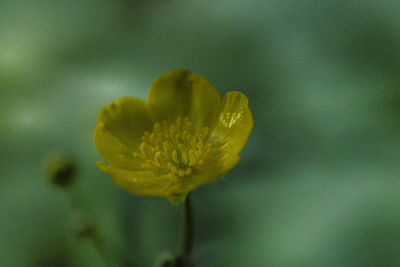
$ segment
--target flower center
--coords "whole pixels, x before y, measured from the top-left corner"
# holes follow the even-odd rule
[[[135,157],[144,160],[142,167],[146,169],[158,170],[163,171],[167,171],[169,176],[176,177],[181,177],[188,176],[197,171],[204,168],[210,160],[214,162],[221,152],[222,142],[215,140],[211,140],[208,127],[197,127],[190,122],[188,118],[178,117],[176,121],[172,123],[163,122],[154,124],[152,133],[146,131],[142,137],[142,141],[139,147],[141,153],[135,153]]]

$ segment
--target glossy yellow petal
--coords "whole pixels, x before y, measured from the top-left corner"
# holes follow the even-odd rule
[[[231,155],[225,154],[217,161],[219,162],[212,163],[207,164],[207,168],[201,172],[197,173],[191,177],[190,181],[191,185],[190,186],[190,190],[191,190],[205,183],[211,182],[216,180],[227,173],[229,171],[239,162],[240,157],[237,155]]]
[[[222,158],[223,163],[222,164],[222,168],[221,168],[223,171],[222,175],[223,175],[230,171],[233,167],[235,167],[237,163],[238,163],[240,159],[239,155],[224,155],[226,156]]]
[[[200,75],[194,74],[187,70],[180,69],[168,72],[157,79],[152,84],[147,100],[152,116],[158,121],[174,121],[179,116],[184,117],[188,117],[192,123],[201,126],[213,127],[216,121],[217,117],[221,110],[222,104],[220,95],[213,85]]]
[[[190,83],[192,92],[190,113],[188,117],[194,124],[201,126],[206,126],[211,129],[217,121],[218,115],[221,111],[222,107],[222,102],[221,97],[219,93],[213,85],[203,77],[196,74],[192,74],[189,78]]]
[[[226,144],[226,153],[229,155],[234,155],[240,152],[245,144],[253,127],[253,119],[252,114],[248,106],[248,100],[246,96],[239,92],[229,92],[224,96],[223,107],[222,111],[219,116],[218,121],[213,131],[213,134],[222,139]]]
[[[178,183],[176,179],[172,179],[168,175],[168,173],[159,173],[147,170],[143,171],[136,171],[118,168],[102,162],[95,162],[99,169],[113,177],[115,184],[128,191],[139,195],[148,196],[156,196],[169,198],[171,202],[176,202],[180,199],[184,200],[188,192],[185,188],[182,188],[182,184]]]
[[[152,129],[152,123],[144,101],[138,98],[124,97],[116,100],[110,104],[102,108],[97,118],[98,125],[95,130],[94,139],[95,146],[104,159],[117,167],[131,169],[135,169],[141,164],[134,157],[134,152],[138,150],[139,145],[141,141],[141,137],[145,131]]]

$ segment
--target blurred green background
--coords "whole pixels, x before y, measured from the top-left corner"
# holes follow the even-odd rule
[[[195,228],[194,262],[199,266],[400,266],[400,1],[337,1],[240,1],[234,0],[204,1],[134,1],[122,0],[22,1],[0,0],[0,154],[1,166],[0,189],[0,266],[106,266],[100,254],[88,240],[77,238],[75,234],[76,216],[66,193],[46,182],[41,171],[41,161],[49,151],[59,150],[69,155],[77,162],[78,173],[74,190],[81,193],[91,216],[107,244],[109,254],[125,254],[124,265],[151,266],[163,251],[177,252],[180,247],[183,207],[170,205],[166,199],[136,197],[114,186],[110,178],[96,168],[94,162],[101,159],[93,144],[93,133],[99,108],[122,96],[145,97],[152,81],[161,74],[175,68],[187,68],[211,81],[222,94],[232,90],[240,90],[248,96],[255,121],[255,126],[238,165],[221,180],[201,187],[193,192]]]

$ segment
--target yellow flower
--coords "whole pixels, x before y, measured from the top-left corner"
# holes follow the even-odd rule
[[[125,189],[138,195],[166,197],[172,203],[184,201],[190,191],[202,184],[215,180],[235,166],[239,159],[239,153],[247,141],[253,126],[253,120],[246,96],[239,92],[228,92],[222,102],[220,95],[213,85],[200,75],[194,74],[187,70],[173,70],[156,79],[152,84],[146,101],[131,97],[123,97],[102,108],[97,117],[97,125],[94,135],[94,142],[98,151],[107,163],[101,162],[96,162],[97,166],[104,172],[112,176],[116,184]]]

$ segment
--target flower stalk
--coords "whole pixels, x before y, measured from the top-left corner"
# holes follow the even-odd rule
[[[191,199],[190,193],[189,193],[184,203],[184,216],[183,235],[183,239],[182,250],[180,254],[174,257],[171,257],[161,263],[160,267],[196,267],[190,260],[191,252],[192,254],[194,235],[194,228],[192,208]]]
[[[185,221],[184,230],[184,241],[183,245],[182,258],[187,259],[189,259],[190,256],[192,251],[193,245],[194,229],[192,213],[191,206],[191,198],[190,193],[189,193],[184,204],[185,208],[185,214],[184,223]]]

